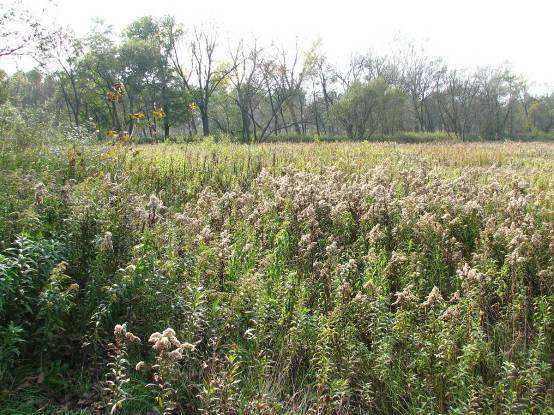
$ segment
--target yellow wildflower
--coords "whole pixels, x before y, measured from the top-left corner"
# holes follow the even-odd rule
[[[161,108],[159,109],[154,109],[153,114],[154,118],[156,119],[160,119],[165,117],[165,112]]]

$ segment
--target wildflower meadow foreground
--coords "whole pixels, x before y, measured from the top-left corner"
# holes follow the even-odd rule
[[[7,414],[441,414],[553,414],[554,188],[554,144],[533,142],[405,144],[366,143],[243,144],[213,143],[134,145],[122,142],[102,145],[49,140],[46,136],[31,140],[2,139],[0,161],[0,412]]]

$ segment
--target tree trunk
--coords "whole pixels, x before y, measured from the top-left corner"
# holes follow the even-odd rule
[[[319,138],[320,134],[319,119],[318,112],[318,108],[315,90],[313,93],[313,105],[315,118],[316,132],[316,133]]]
[[[71,84],[73,92],[74,98],[74,103],[73,107],[75,123],[78,128],[80,125],[79,115],[80,109],[80,101],[77,90],[76,83],[73,77],[70,77]]]
[[[164,76],[164,78],[162,88],[162,100],[163,104],[162,107],[165,114],[165,116],[163,120],[164,130],[164,139],[167,140],[169,139],[169,123],[168,119],[170,112],[170,110],[168,102],[169,101],[167,95],[167,81]]]
[[[241,105],[240,111],[241,109],[242,125],[242,134],[243,142],[249,142],[250,140],[250,116],[249,116],[247,108],[243,108]]]
[[[206,103],[202,103],[202,104],[198,106],[201,114],[202,128],[203,132],[203,136],[209,136],[210,134],[209,126],[208,111],[207,105]]]
[[[295,109],[294,110],[294,105],[291,100],[292,99],[288,99],[287,102],[287,106],[291,115],[293,126],[296,134],[301,135],[302,135],[302,132],[300,127],[299,124]]]

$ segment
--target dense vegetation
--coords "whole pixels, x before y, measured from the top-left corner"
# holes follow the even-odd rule
[[[532,95],[528,82],[505,68],[484,68],[471,72],[452,68],[413,44],[396,45],[385,57],[370,53],[353,56],[348,65],[332,66],[319,43],[293,50],[243,42],[223,46],[219,34],[208,28],[184,28],[171,17],[142,17],[117,34],[100,20],[84,38],[39,24],[32,14],[17,11],[17,2],[0,11],[0,57],[32,52],[41,66],[31,71],[0,75],[0,414],[327,414],[554,414],[554,181],[554,94]]]
[[[0,412],[8,414],[51,413],[101,413],[310,414],[377,413],[527,414],[552,413],[554,235],[552,179],[554,146],[550,143],[396,144],[342,143],[260,144],[252,146],[228,143],[133,145],[128,143],[84,144],[96,138],[53,129],[37,120],[25,120],[3,106],[0,163]]]

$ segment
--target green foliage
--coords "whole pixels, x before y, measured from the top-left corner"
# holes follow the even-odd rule
[[[367,83],[356,82],[352,84],[341,98],[333,107],[332,111],[333,115],[345,130],[350,139],[362,139],[371,137],[374,133],[379,132],[385,134],[403,129],[402,118],[403,105],[406,98],[400,90],[389,85],[383,79],[377,79]]]
[[[22,336],[24,329],[16,325],[15,325],[13,321],[4,327],[0,333],[0,380],[6,380],[9,373],[13,370],[16,365],[17,360],[21,352],[21,347],[25,340]]]
[[[48,279],[39,296],[38,308],[39,310],[37,317],[41,322],[37,333],[50,343],[60,341],[60,337],[64,335],[64,319],[68,317],[75,306],[75,301],[77,293],[79,289],[79,285],[71,282],[73,280],[66,273],[67,263],[61,262],[53,268]]]

